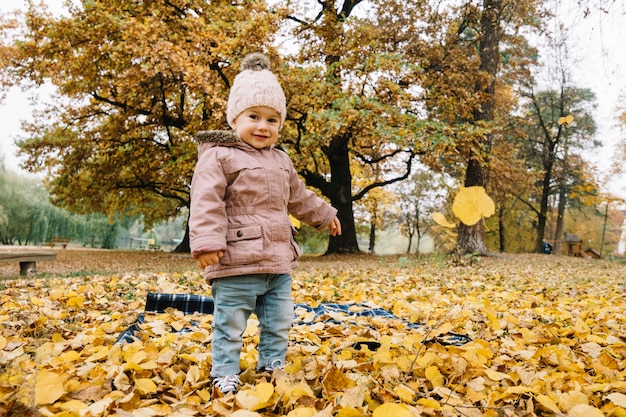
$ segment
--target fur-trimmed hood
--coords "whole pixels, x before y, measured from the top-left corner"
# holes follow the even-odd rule
[[[210,143],[219,144],[227,144],[244,143],[242,139],[233,131],[225,130],[204,130],[197,133],[195,137],[198,144]]]

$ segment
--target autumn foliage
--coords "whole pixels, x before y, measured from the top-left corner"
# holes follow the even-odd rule
[[[270,375],[254,372],[259,324],[251,318],[246,334],[242,359],[244,387],[238,394],[221,397],[209,385],[211,330],[211,315],[185,314],[173,310],[160,314],[147,314],[134,343],[114,343],[143,311],[147,292],[209,294],[209,288],[187,256],[158,253],[67,249],[59,252],[56,263],[41,263],[40,276],[15,280],[16,265],[1,265],[0,311],[3,327],[0,336],[0,415],[85,416],[330,416],[585,416],[626,416],[624,297],[625,265],[616,262],[541,255],[510,255],[502,258],[460,259],[397,257],[307,257],[294,273],[294,301],[313,306],[326,302],[353,304],[353,309],[384,308],[397,318],[332,314],[321,318],[297,308],[286,369]],[[447,345],[437,340],[448,333],[470,337],[468,343]]]

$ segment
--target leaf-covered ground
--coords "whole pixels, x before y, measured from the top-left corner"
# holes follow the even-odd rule
[[[626,303],[624,263],[541,255],[510,255],[458,264],[441,258],[387,257],[309,257],[294,274],[294,301],[314,306],[324,302],[361,304],[351,310],[385,308],[397,318],[371,317],[334,313],[317,318],[300,308],[292,331],[287,368],[272,375],[255,373],[257,322],[250,319],[242,359],[244,387],[236,395],[218,396],[210,387],[211,315],[184,315],[176,311],[147,315],[135,342],[115,344],[116,338],[143,313],[147,292],[210,294],[189,256],[163,253],[59,249],[58,260],[39,264],[39,277],[16,279],[17,265],[0,264],[0,416],[107,416],[130,417],[167,416],[288,416],[292,417],[413,416],[626,416]],[[438,335],[467,335],[472,341],[459,346],[439,343]]]

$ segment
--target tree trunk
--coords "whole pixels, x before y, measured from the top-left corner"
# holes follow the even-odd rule
[[[376,226],[375,221],[371,221],[370,223],[369,244],[368,251],[373,254],[375,250],[375,245],[376,237],[375,239],[376,230]]]
[[[505,213],[504,207],[500,207],[499,212],[498,210],[499,216],[498,214],[499,234],[499,249],[500,253],[504,253],[506,249],[505,234],[505,223],[504,219]]]
[[[550,185],[552,173],[551,163],[545,168],[542,191],[539,213],[538,218],[536,236],[535,247],[534,249],[535,253],[542,253],[543,249],[542,249],[545,233],[548,210],[548,204],[550,192]]]
[[[186,223],[185,232],[183,239],[180,243],[172,252],[177,253],[190,253],[190,239],[189,232],[190,232],[188,223],[189,217],[188,218]]]
[[[564,224],[564,215],[567,202],[567,195],[566,184],[567,178],[566,169],[568,161],[568,154],[567,137],[564,143],[564,152],[562,173],[559,179],[559,198],[557,210],[557,219],[554,240],[555,240],[554,251],[557,254],[561,254]]]
[[[331,236],[329,239],[329,243],[328,248],[325,254],[347,254],[360,252],[356,236],[356,231],[351,200],[346,202],[343,198],[339,201],[336,199],[331,199],[331,203],[338,211],[338,218],[341,224],[342,230],[342,234],[339,236]]]
[[[479,45],[480,71],[485,74],[484,81],[476,82],[475,91],[486,98],[473,113],[475,122],[490,122],[494,120],[495,98],[495,83],[499,61],[499,43],[501,35],[500,18],[503,6],[502,0],[484,0],[481,21],[481,26],[483,33]],[[465,186],[481,186],[486,188],[487,180],[486,165],[491,146],[492,135],[488,133],[475,140],[475,145],[469,156],[465,180]],[[459,227],[457,243],[457,250],[461,253],[487,253],[484,241],[484,223],[480,221],[474,225],[468,226],[463,224]]]
[[[349,151],[348,145],[349,141],[348,137],[340,136],[333,139],[328,147],[324,147],[323,151],[327,157],[330,165],[331,182],[327,192],[322,193],[329,197],[331,205],[338,210],[338,218],[341,224],[342,232],[340,236],[331,236],[329,240],[329,244],[326,254],[347,254],[360,252],[357,241],[352,202],[352,180],[350,168]]]
[[[567,203],[567,199],[565,187],[565,178],[561,178],[561,182],[559,186],[559,198],[557,210],[557,218],[554,238],[555,242],[554,249],[554,253],[560,254],[562,249],[563,232],[564,226],[564,216],[565,210]]]
[[[482,220],[474,225],[470,226],[461,223],[459,227],[457,245],[461,252],[461,253],[472,254],[483,254],[487,252],[484,242],[484,223]]]

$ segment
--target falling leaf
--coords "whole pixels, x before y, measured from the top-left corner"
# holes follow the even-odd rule
[[[558,122],[559,126],[560,125],[566,124],[569,125],[573,122],[574,118],[570,113],[570,115],[559,117]]]
[[[433,213],[432,217],[435,222],[441,226],[448,228],[453,228],[457,226],[455,224],[448,221],[443,214],[439,212],[434,212],[436,213]]]
[[[454,213],[465,225],[470,226],[475,224],[484,217],[489,217],[495,213],[495,205],[492,199],[486,193],[484,188],[480,186],[473,186],[469,187],[461,187],[453,203],[452,209]]]

